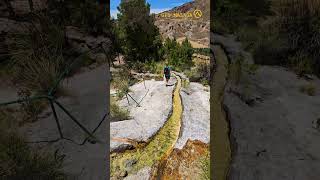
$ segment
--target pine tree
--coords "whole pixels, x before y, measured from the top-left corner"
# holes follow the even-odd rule
[[[120,38],[124,41],[123,48],[125,59],[129,62],[145,62],[155,60],[161,60],[160,53],[159,53],[162,46],[160,35],[158,28],[154,24],[154,16],[150,16],[150,5],[144,0],[132,0],[128,1],[122,0],[118,9],[120,13],[118,15],[118,20],[120,31]]]

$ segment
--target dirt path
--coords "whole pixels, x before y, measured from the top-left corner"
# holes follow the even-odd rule
[[[182,112],[182,103],[180,95],[181,84],[181,80],[179,76],[176,76],[177,82],[175,89],[173,93],[173,108],[172,113],[165,124],[153,138],[145,147],[139,148],[133,151],[127,151],[123,153],[115,153],[111,155],[111,176],[118,176],[122,174],[129,174],[136,173],[140,170],[144,170],[144,168],[148,167],[150,168],[168,156],[172,151],[178,139],[180,131],[181,126]],[[128,179],[133,178],[129,176]],[[134,178],[139,178],[138,176]]]

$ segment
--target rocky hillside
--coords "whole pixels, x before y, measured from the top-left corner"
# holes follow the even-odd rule
[[[196,1],[189,2],[182,5],[174,8],[168,11],[162,13],[167,13],[172,15],[175,13],[189,13],[189,11],[192,15],[195,10],[202,10],[202,18],[197,18],[193,17],[183,18],[165,17],[161,16],[161,13],[156,15],[156,20],[155,24],[159,27],[161,34],[163,38],[176,38],[180,42],[186,38],[190,40],[192,45],[195,47],[202,48],[209,47],[209,39],[210,23],[209,19],[210,15],[209,9],[210,1],[206,0],[194,0]]]

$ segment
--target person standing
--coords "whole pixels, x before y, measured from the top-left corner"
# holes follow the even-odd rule
[[[167,84],[170,79],[171,74],[170,73],[170,68],[167,63],[166,66],[164,68],[164,74],[166,81]]]

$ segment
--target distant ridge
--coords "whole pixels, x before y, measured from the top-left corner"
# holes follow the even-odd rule
[[[188,38],[194,47],[202,48],[209,47],[210,25],[210,0],[195,0],[173,8],[170,10],[168,10],[161,13],[184,13],[191,12],[193,13],[196,10],[201,10],[203,14],[201,18],[197,19],[193,18],[163,18],[160,13],[156,14],[156,19],[155,24],[159,29],[161,34],[164,39],[169,38],[176,38],[180,43],[183,39]]]

